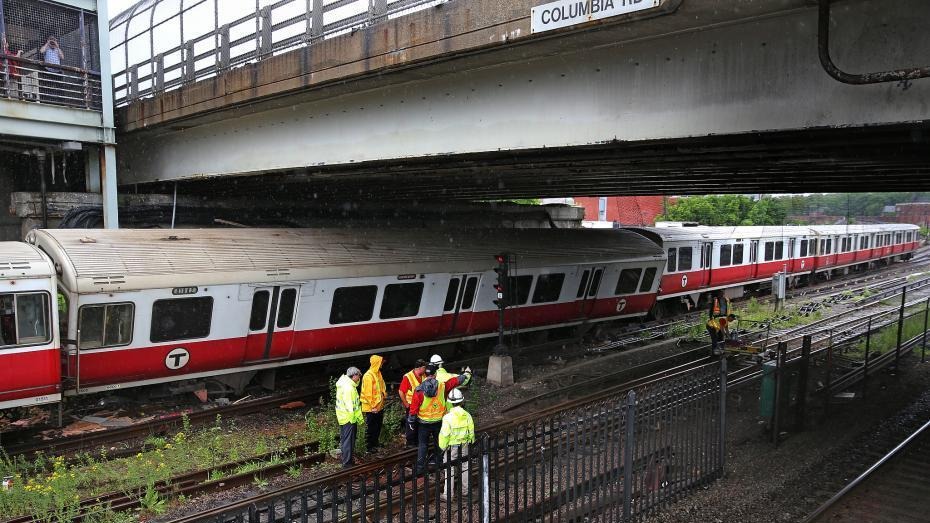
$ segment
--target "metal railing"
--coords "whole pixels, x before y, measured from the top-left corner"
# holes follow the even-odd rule
[[[252,11],[221,24],[221,3],[227,13],[233,3],[213,0],[152,0],[140,3],[112,20],[110,26],[113,59],[122,63],[113,67],[114,97],[117,106],[125,105],[134,100],[169,90],[220,74],[234,67],[253,62],[333,36],[349,32],[395,17],[449,1],[439,0],[256,0]],[[212,5],[212,16],[206,10]],[[239,8],[247,2],[235,3]]]
[[[314,521],[318,523],[344,521],[457,522],[503,522],[580,520],[585,518],[618,521],[633,519],[681,496],[687,490],[717,478],[723,472],[726,386],[726,359],[677,376],[630,391],[533,413],[484,430],[475,444],[446,450],[439,465],[422,474],[415,474],[415,451],[408,451],[396,457],[313,480],[224,507],[177,520],[181,522],[206,521],[215,522]]]
[[[62,65],[50,65],[43,62],[18,57],[9,56],[0,58],[0,97],[40,103],[96,110],[101,110],[102,104],[101,82],[99,73]]]

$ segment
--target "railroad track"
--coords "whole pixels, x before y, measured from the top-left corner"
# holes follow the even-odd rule
[[[46,456],[55,455],[67,455],[89,451],[95,451],[102,447],[106,448],[112,445],[118,445],[123,448],[108,451],[107,455],[111,458],[134,454],[138,450],[134,447],[127,447],[128,442],[144,439],[151,435],[164,433],[183,425],[185,417],[192,426],[201,426],[213,423],[217,415],[228,416],[260,412],[287,402],[311,400],[328,393],[328,388],[315,388],[280,396],[275,396],[189,413],[175,413],[166,417],[132,425],[47,441],[29,443],[4,447],[5,452],[13,458],[21,456],[30,462],[41,453]]]
[[[911,434],[807,517],[803,522],[810,523],[833,521],[857,521],[879,523],[922,523],[927,521],[928,500],[930,496],[930,484],[927,480],[926,472],[930,466],[930,421]]]

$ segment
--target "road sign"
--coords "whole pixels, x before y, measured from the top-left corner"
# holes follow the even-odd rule
[[[561,0],[537,6],[531,9],[531,33],[548,31],[581,23],[608,18],[654,8],[660,6],[661,0]]]

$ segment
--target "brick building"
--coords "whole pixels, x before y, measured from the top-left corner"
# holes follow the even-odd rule
[[[585,220],[614,222],[625,225],[639,225],[650,226],[655,224],[656,217],[665,211],[665,196],[622,196],[620,197],[574,197],[574,204],[585,208]]]
[[[899,223],[908,223],[926,227],[930,226],[930,202],[916,202],[914,203],[900,203],[895,205],[895,220]]]

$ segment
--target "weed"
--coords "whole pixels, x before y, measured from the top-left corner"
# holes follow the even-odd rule
[[[155,515],[159,515],[165,512],[167,503],[166,499],[162,498],[152,483],[151,483],[146,486],[145,493],[140,499],[140,503],[145,511]]]
[[[253,479],[253,484],[258,490],[263,490],[269,486],[269,481],[256,475]]]
[[[301,475],[303,470],[301,464],[294,464],[286,469],[286,473],[290,478],[295,479],[299,478]]]

